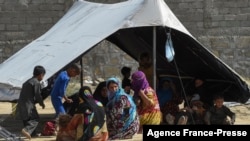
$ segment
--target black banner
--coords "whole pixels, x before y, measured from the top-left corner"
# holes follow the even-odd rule
[[[149,139],[158,140],[165,140],[170,137],[249,137],[250,131],[250,126],[248,125],[144,125],[143,128],[143,140]]]

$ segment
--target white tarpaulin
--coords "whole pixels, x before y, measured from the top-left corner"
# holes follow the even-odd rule
[[[19,95],[19,91],[22,85],[27,79],[31,77],[34,66],[41,65],[46,68],[46,74],[44,80],[50,77],[67,64],[87,50],[111,34],[122,28],[126,28],[144,26],[156,26],[163,25],[175,28],[185,33],[190,34],[177,19],[165,3],[161,0],[131,0],[125,2],[114,4],[102,4],[83,1],[76,1],[66,14],[46,33],[23,48],[0,65],[0,73],[2,74],[0,77],[0,100],[5,101],[5,100],[10,101],[18,99]]]
[[[167,62],[161,53],[164,53],[166,38],[165,28],[170,29],[175,51],[175,58],[181,70],[181,73],[192,77],[196,74],[199,73],[205,76],[209,79],[221,79],[216,82],[228,82],[218,87],[223,87],[223,93],[227,94],[231,98],[236,101],[245,102],[250,96],[249,91],[244,81],[231,69],[200,44],[186,29],[167,6],[163,0],[129,0],[129,1],[113,4],[106,4],[94,3],[83,1],[75,1],[73,5],[65,15],[47,32],[23,48],[1,64],[0,65],[0,101],[13,101],[19,99],[19,93],[23,83],[32,76],[33,68],[37,65],[43,65],[46,69],[45,80],[49,78],[92,47],[106,38],[121,47],[125,52],[134,57],[138,51],[145,50],[152,45],[152,33],[150,27],[156,27],[157,53],[157,58],[158,68],[165,66],[170,67],[174,65]],[[141,46],[141,48],[136,48]]]

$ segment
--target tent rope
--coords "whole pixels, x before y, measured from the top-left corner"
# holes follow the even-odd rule
[[[187,95],[185,90],[184,87],[183,82],[181,78],[179,70],[176,62],[175,58],[173,58],[174,66],[177,72],[177,74],[181,87],[183,93],[184,99],[185,100],[188,107],[190,107],[190,103],[188,101]],[[165,32],[167,37],[167,41],[169,39],[171,39],[171,28],[169,28],[169,32],[168,30],[167,32],[165,27]],[[192,122],[195,124],[193,115],[190,113],[191,116],[190,117],[192,118]],[[174,55],[173,52],[172,53],[171,51],[172,55]],[[174,46],[173,47],[174,49]]]

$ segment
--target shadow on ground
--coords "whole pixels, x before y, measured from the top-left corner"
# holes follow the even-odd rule
[[[13,134],[14,134],[18,137],[23,138],[23,135],[21,133],[21,129],[23,128],[23,124],[22,120],[19,120],[17,119],[13,116],[9,114],[10,115],[5,114],[1,114],[0,117],[0,126],[4,128]],[[54,114],[40,114],[40,122],[37,128],[37,133],[41,133],[43,129],[45,122],[53,120]],[[48,138],[48,136],[45,137],[41,136],[38,138],[46,138],[46,141],[48,141],[49,136]],[[51,135],[51,138],[54,138],[50,141],[55,140],[53,135],[52,137]],[[1,140],[5,138],[1,137],[0,137]]]

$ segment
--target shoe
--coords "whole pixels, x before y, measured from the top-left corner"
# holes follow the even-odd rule
[[[26,131],[24,130],[26,129],[22,129],[22,131],[21,131],[24,136],[30,140],[31,140],[31,135]]]

